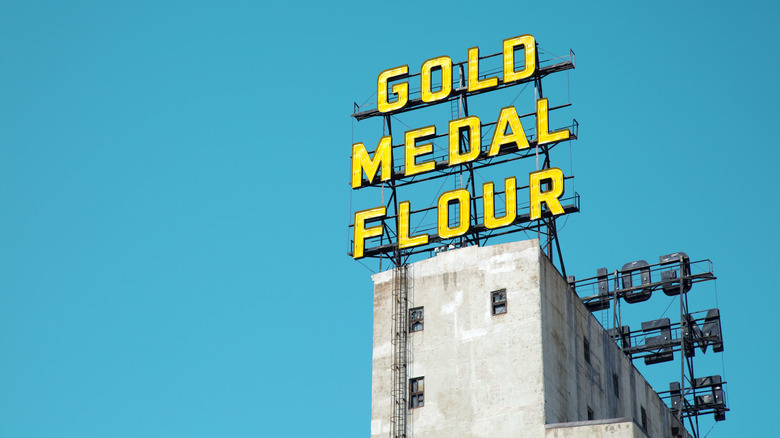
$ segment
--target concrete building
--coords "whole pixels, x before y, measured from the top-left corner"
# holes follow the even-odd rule
[[[677,419],[596,320],[541,251],[537,239],[484,247],[470,247],[443,252],[408,266],[408,298],[410,314],[405,375],[408,380],[406,399],[406,437],[663,437],[688,436]],[[390,437],[394,410],[393,386],[393,270],[375,274],[371,437]]]

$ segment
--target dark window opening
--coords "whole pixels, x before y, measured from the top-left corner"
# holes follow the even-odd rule
[[[583,337],[584,358],[587,363],[590,363],[590,352],[589,341],[587,337]]]
[[[491,292],[491,296],[492,314],[494,315],[503,314],[507,312],[507,308],[506,289]]]
[[[617,374],[613,373],[612,377],[613,381],[613,388],[615,396],[619,399],[619,382]]]
[[[424,316],[423,307],[416,308],[410,309],[409,324],[409,331],[414,332],[423,331],[423,318]]]
[[[424,390],[423,377],[419,377],[410,379],[409,383],[410,393],[410,408],[420,407],[424,406]]]
[[[643,429],[645,429],[645,431],[648,431],[648,424],[646,412],[644,407],[641,407],[641,421]]]
[[[594,415],[593,410],[589,407],[587,407],[587,420],[592,420],[594,419]]]

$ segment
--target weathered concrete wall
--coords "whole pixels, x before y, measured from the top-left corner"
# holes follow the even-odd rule
[[[671,437],[672,426],[680,424],[670,413],[663,402],[627,357],[622,354],[617,346],[594,316],[589,312],[546,257],[541,255],[540,267],[541,271],[542,340],[543,352],[545,399],[545,418],[547,424],[586,421],[588,409],[592,410],[594,420],[627,417],[642,427],[642,409],[645,410],[647,435],[653,437]],[[589,344],[589,361],[585,357],[585,338]],[[617,391],[614,385],[613,376],[617,377]]]
[[[424,330],[409,335],[412,354],[408,377],[424,377],[426,406],[409,410],[409,422],[414,436],[430,438],[443,437],[519,437],[544,435],[541,353],[541,336],[539,282],[539,255],[537,243],[529,241],[480,248],[472,247],[441,253],[433,258],[415,263],[411,268],[410,307],[424,306]],[[392,351],[391,346],[392,272],[375,274],[374,347],[374,363],[372,393],[372,437],[386,437],[390,430],[391,400],[390,396]],[[490,292],[506,288],[508,313],[492,316]]]
[[[637,437],[669,437],[672,418],[659,398],[575,295],[540,250],[537,239],[485,247],[469,247],[442,253],[409,266],[409,308],[424,306],[424,330],[409,334],[409,378],[424,377],[425,406],[408,410],[410,436],[430,438],[445,437],[587,437],[592,436]],[[392,400],[392,270],[375,274],[371,436],[387,438],[391,430]],[[506,289],[507,313],[492,315],[491,291]],[[592,409],[595,420],[626,417],[624,421],[571,423],[587,420],[587,408]],[[590,345],[590,364],[583,357],[583,337],[587,337]],[[647,410],[648,431],[642,430],[640,410],[643,406]],[[619,377],[619,397],[614,396],[612,373]],[[552,423],[568,423],[551,427]]]
[[[646,438],[648,437],[639,425],[627,418],[620,418],[609,420],[596,420],[580,422],[555,424],[546,426],[547,429],[546,438]]]

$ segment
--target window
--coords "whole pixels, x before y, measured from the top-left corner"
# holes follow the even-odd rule
[[[589,341],[587,337],[583,337],[584,358],[587,363],[590,363],[590,354]]]
[[[424,313],[423,311],[423,307],[419,307],[410,309],[409,321],[409,331],[414,332],[423,331],[423,317]]]
[[[423,377],[419,377],[415,378],[410,378],[410,408],[420,407],[424,406],[424,383]]]
[[[641,420],[642,426],[645,431],[648,431],[648,423],[647,418],[646,411],[644,407],[641,407]]]
[[[613,373],[612,377],[613,379],[613,388],[616,398],[620,399],[619,398],[619,382],[617,374]]]
[[[492,312],[493,315],[503,314],[507,312],[506,289],[491,292],[491,296]]]
[[[588,405],[587,410],[587,420],[593,420],[594,418],[594,414],[591,408]]]

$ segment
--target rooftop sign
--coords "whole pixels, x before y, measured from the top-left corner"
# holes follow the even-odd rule
[[[377,78],[376,107],[353,113],[356,121],[381,115],[390,133],[383,135],[372,151],[362,141],[352,144],[350,185],[353,190],[375,187],[389,188],[392,192],[390,202],[354,212],[350,255],[357,258],[394,253],[397,257],[432,248],[432,244],[481,234],[486,237],[499,230],[503,233],[538,227],[546,219],[578,210],[578,197],[570,198],[572,205],[562,205],[566,178],[561,169],[549,166],[549,155],[542,168],[530,173],[518,183],[518,177],[509,174],[500,183],[504,190],[497,190],[493,180],[481,183],[481,192],[475,192],[474,169],[547,153],[557,143],[576,138],[576,121],[569,127],[551,128],[549,100],[541,96],[541,78],[547,74],[573,68],[573,52],[570,60],[541,66],[534,37],[528,34],[504,40],[502,52],[482,57],[477,46],[468,50],[467,61],[455,63],[447,56],[432,58],[423,63],[418,73],[410,75],[408,64],[381,71]],[[415,213],[423,213],[430,209],[413,210],[410,201],[399,201],[397,189],[403,186],[466,172],[472,185],[439,193],[436,205],[436,225],[428,232],[412,233],[411,222]],[[516,106],[507,106],[488,116],[490,121],[486,123],[477,116],[468,114],[466,100],[470,96],[531,81],[538,88],[533,111],[519,115]],[[408,129],[400,136],[393,136],[390,121],[397,114],[456,100],[462,109],[449,123],[443,133],[433,124]],[[481,61],[501,56],[501,66],[494,75],[480,74]],[[437,139],[446,140],[446,154],[436,157],[433,142]],[[410,82],[415,88],[419,84],[419,92],[410,92]],[[454,81],[456,68],[459,81]]]

